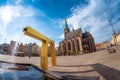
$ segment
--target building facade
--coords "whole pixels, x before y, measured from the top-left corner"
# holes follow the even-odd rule
[[[17,43],[14,41],[10,41],[10,44],[5,44],[7,43],[0,44],[0,54],[6,54],[20,56],[28,56],[30,54],[32,56],[39,56],[40,54],[40,47],[35,43],[24,44],[22,43]]]
[[[111,47],[111,43],[109,41],[106,41],[96,44],[96,50],[98,51],[99,50],[103,50],[108,48]]]
[[[66,19],[65,18],[65,22],[64,37],[65,39],[59,43],[59,54],[62,55],[73,55],[85,53],[97,51],[96,50],[94,39],[90,33],[86,31],[83,33],[81,28],[80,28],[76,30],[73,29],[73,31],[70,31],[70,30],[67,23]]]
[[[111,44],[114,45],[119,44],[120,46],[120,30],[119,32],[112,35],[112,37]]]

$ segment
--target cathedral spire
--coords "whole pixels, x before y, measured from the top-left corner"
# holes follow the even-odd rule
[[[65,28],[68,28],[68,26],[66,18],[65,19]]]
[[[70,31],[70,29],[68,27],[67,21],[65,17],[65,23],[64,34],[65,40],[67,35]]]

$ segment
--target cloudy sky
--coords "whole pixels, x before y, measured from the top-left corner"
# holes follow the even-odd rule
[[[81,27],[83,31],[83,33],[85,29],[90,32],[93,36],[95,40],[95,44],[96,43],[102,42],[107,40],[111,40],[112,30],[109,20],[110,20],[116,32],[119,32],[120,30],[120,0],[0,0],[0,44],[6,41],[8,44],[10,40],[14,40],[14,41],[26,43],[32,42],[40,43],[40,41],[36,40],[24,35],[23,37],[23,34],[22,29],[28,25],[32,27],[50,38],[55,41],[57,47],[60,41],[63,40],[64,24],[64,19],[67,18],[68,23],[71,30],[71,27],[74,27],[74,29],[77,29]]]

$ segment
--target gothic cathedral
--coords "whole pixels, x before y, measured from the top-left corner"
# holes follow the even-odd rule
[[[72,30],[71,32],[68,26],[67,21],[65,18],[65,22],[64,37],[65,39],[63,41],[59,42],[59,55],[73,55],[86,53],[95,52],[96,50],[94,39],[90,33],[86,31],[83,33],[81,28],[74,30],[73,28],[73,32]]]

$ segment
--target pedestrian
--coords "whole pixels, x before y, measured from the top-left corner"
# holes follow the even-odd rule
[[[32,44],[31,42],[28,46],[29,50],[29,60],[32,54]]]
[[[31,56],[29,54],[29,60]]]

